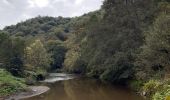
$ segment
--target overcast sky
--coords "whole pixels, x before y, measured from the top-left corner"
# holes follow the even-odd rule
[[[44,16],[55,16],[53,17],[61,16],[68,17],[79,16],[85,13],[99,9],[102,4],[102,1],[104,0],[0,0],[0,29],[4,28],[6,26],[10,25],[15,24],[18,22],[26,20],[26,19],[35,17],[39,15]]]

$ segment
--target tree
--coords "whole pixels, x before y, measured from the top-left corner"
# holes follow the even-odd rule
[[[21,75],[23,70],[23,57],[25,45],[24,39],[23,41],[21,38],[9,37],[10,36],[6,33],[2,32],[3,33],[0,33],[0,60],[1,65],[14,75],[17,76]]]
[[[11,38],[11,46],[9,50],[10,50],[10,55],[11,53],[10,57],[9,62],[6,66],[6,69],[14,75],[17,76],[21,76],[23,72],[23,60],[24,54],[25,42],[22,38],[16,37],[18,38],[13,37],[15,38]]]
[[[46,45],[47,50],[50,55],[51,53],[51,59],[52,57],[53,61],[51,64],[51,68],[52,70],[55,69],[62,68],[64,60],[65,60],[65,54],[67,50],[63,43],[63,42],[55,40],[49,40]]]
[[[35,40],[35,42],[31,44],[32,45],[26,47],[25,52],[25,59],[24,63],[25,63],[27,69],[37,72],[38,71],[46,71],[50,66],[51,60],[50,56],[47,52],[44,46],[40,40]]]
[[[5,66],[9,60],[10,58],[10,48],[9,50],[10,45],[9,47],[11,41],[8,35],[6,35],[8,34],[4,32],[0,32],[0,49],[1,47],[0,52],[0,61],[1,65]]]
[[[154,76],[159,75],[157,76],[161,77],[165,75],[163,74],[170,73],[170,61],[169,63],[170,57],[170,27],[169,29],[170,23],[170,18],[169,20],[170,15],[167,13],[169,5],[165,2],[166,3],[161,3],[160,10],[161,8],[161,13],[159,13],[159,15],[156,19],[152,26],[151,26],[147,32],[145,32],[145,43],[141,48],[142,51],[141,52],[138,56],[137,63],[136,61],[137,69],[139,70],[138,72],[144,73],[146,79],[147,76]],[[138,76],[138,73],[137,74]],[[154,73],[156,74],[153,74]]]
[[[123,82],[129,80],[134,74],[134,65],[137,49],[143,45],[143,32],[153,21],[153,17],[155,13],[156,9],[156,5],[153,0],[105,0],[101,10],[88,15],[88,17],[77,24],[77,27],[81,26],[82,31],[77,31],[78,34],[73,35],[76,37],[72,41],[71,48],[66,55],[66,59],[64,64],[66,69],[73,71],[77,69],[80,73],[84,72],[91,76],[92,76],[113,82]],[[69,38],[68,42],[69,41],[73,38]]]

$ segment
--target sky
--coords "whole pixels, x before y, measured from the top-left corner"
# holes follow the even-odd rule
[[[84,13],[88,13],[88,12],[97,10],[101,7],[103,0],[0,0],[0,29],[4,28],[6,26],[13,25],[19,22],[24,21],[27,19],[35,17],[40,15],[41,16],[51,16],[55,17],[60,16],[67,17],[71,17],[83,15]]]

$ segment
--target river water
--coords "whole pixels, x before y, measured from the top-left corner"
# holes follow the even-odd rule
[[[76,77],[72,75],[65,74],[61,74],[53,73],[54,74],[50,74],[50,76],[43,82],[39,84],[44,85],[50,87],[50,90],[46,93],[43,94],[39,96],[33,97],[25,100],[145,100],[130,90],[124,87],[116,86],[105,84],[102,83],[96,80],[92,79],[77,77]]]

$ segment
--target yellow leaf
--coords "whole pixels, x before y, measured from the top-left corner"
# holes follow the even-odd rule
[[[165,100],[170,100],[170,96],[167,96]]]

